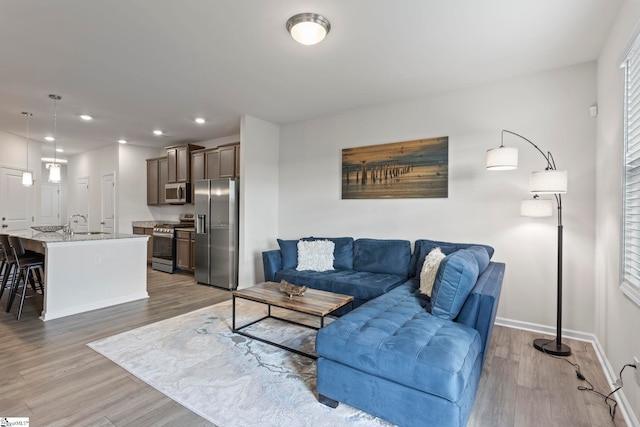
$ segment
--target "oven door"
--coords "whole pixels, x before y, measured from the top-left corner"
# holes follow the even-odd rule
[[[176,245],[173,233],[167,233],[153,232],[152,269],[172,273],[175,271],[175,255]]]

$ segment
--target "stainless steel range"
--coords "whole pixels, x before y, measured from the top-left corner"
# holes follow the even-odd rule
[[[173,273],[176,268],[176,246],[175,229],[182,228],[194,227],[194,214],[180,214],[180,222],[173,222],[161,223],[154,226],[153,233],[152,267],[153,269],[169,273]]]

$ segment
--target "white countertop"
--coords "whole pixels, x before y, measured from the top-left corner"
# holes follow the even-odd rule
[[[49,243],[54,243],[100,241],[119,239],[147,239],[148,235],[121,234],[123,233],[111,234],[103,234],[95,233],[83,234],[82,232],[71,235],[67,235],[60,232],[52,232],[44,233],[33,230],[19,233],[9,233],[26,239],[28,239],[43,243],[45,246]]]

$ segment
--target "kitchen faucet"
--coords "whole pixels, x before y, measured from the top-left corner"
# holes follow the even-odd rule
[[[83,219],[86,225],[87,221],[88,222],[86,216],[81,214],[74,214],[69,217],[69,222],[65,225],[64,229],[65,234],[68,234],[73,235],[75,231],[72,225],[70,224],[73,222],[77,223],[77,220],[74,221],[74,218],[79,217]]]

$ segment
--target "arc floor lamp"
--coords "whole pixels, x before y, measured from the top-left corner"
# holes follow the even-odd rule
[[[557,232],[557,313],[556,338],[551,340],[543,338],[534,339],[533,346],[540,351],[559,356],[567,356],[571,354],[571,348],[562,342],[562,284],[563,244],[562,203],[561,194],[567,193],[567,171],[557,170],[554,158],[550,152],[545,153],[535,144],[523,136],[508,130],[502,130],[500,147],[487,150],[486,169],[498,171],[516,169],[518,165],[518,149],[504,146],[504,133],[516,136],[530,144],[542,155],[546,162],[544,171],[531,172],[529,187],[530,192],[534,194],[533,199],[523,200],[521,206],[521,215],[526,216],[540,217],[552,215],[552,199],[543,199],[538,196],[546,193],[554,195],[556,201],[558,221]]]

